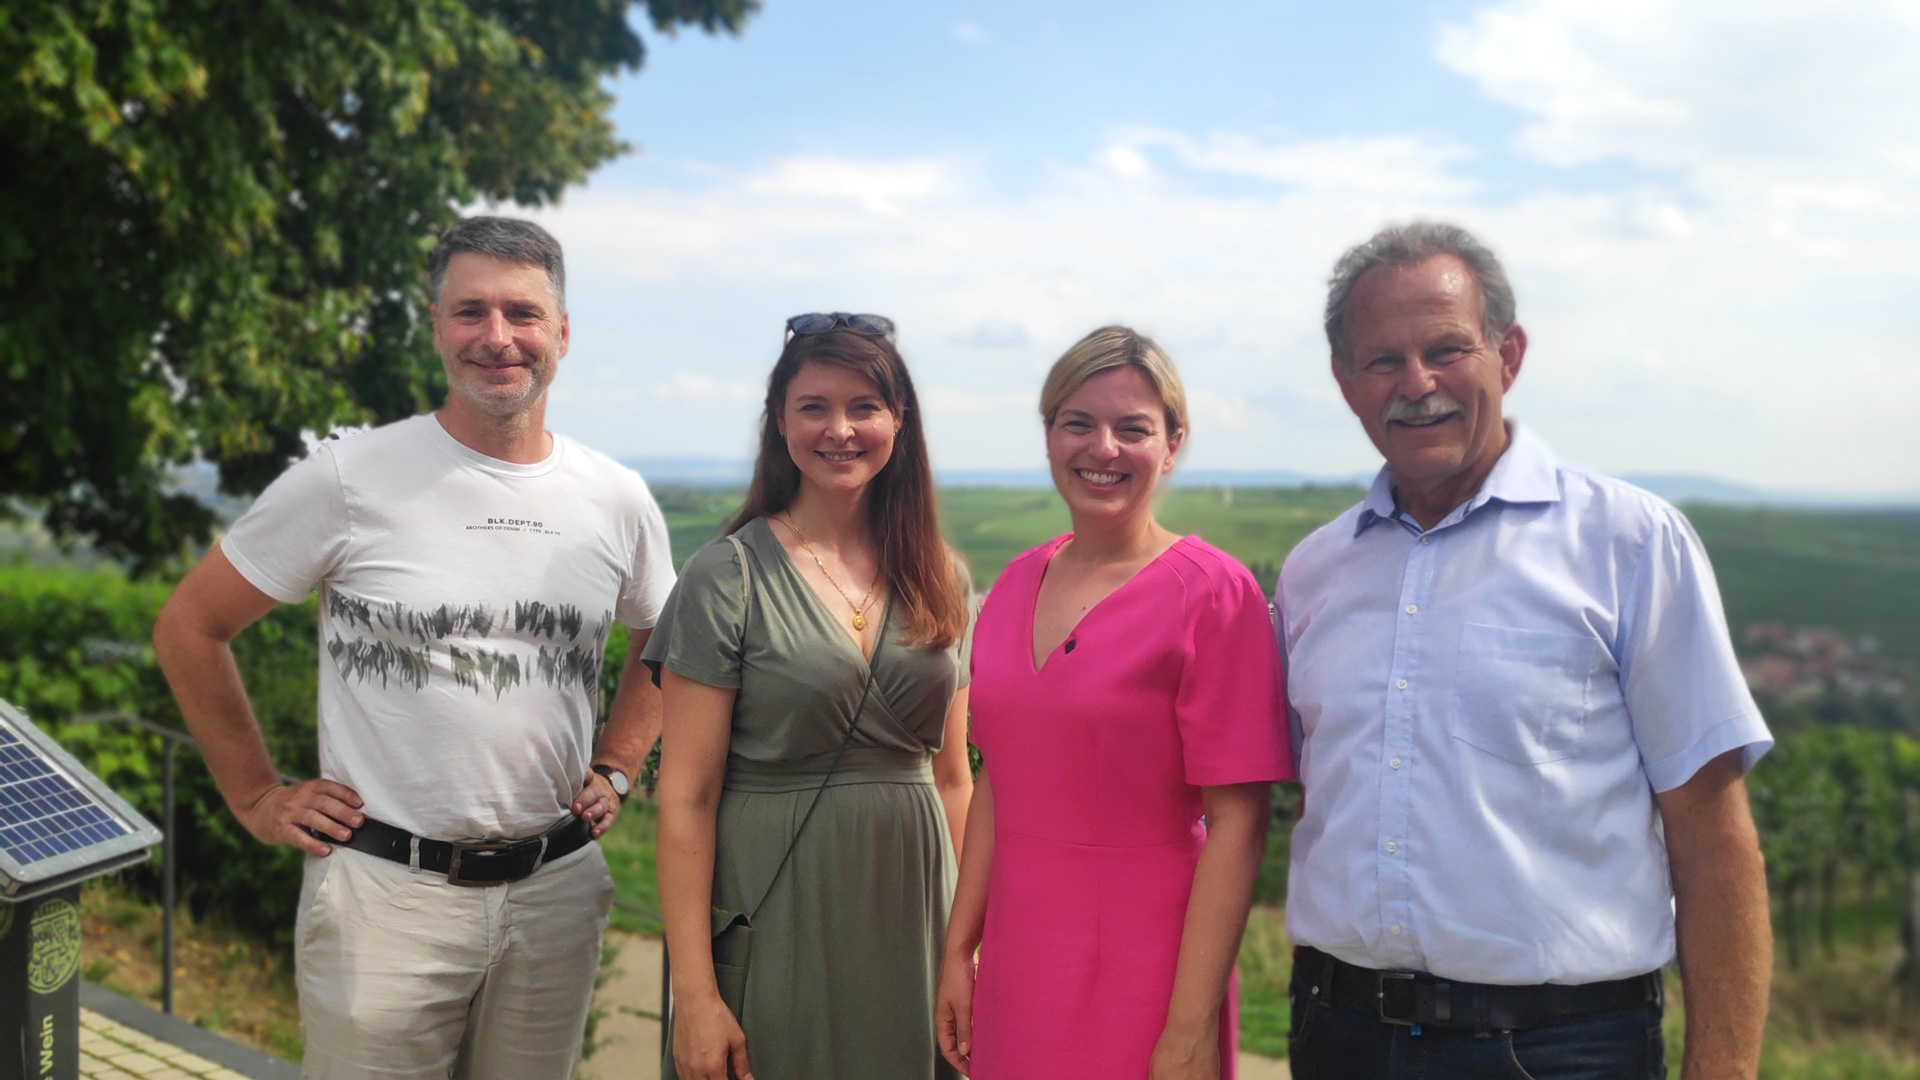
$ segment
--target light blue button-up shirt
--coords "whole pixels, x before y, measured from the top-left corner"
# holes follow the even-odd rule
[[[1717,755],[1739,748],[1749,768],[1773,743],[1736,664],[1714,578],[1702,545],[1681,513],[1648,492],[1560,463],[1543,443],[1513,424],[1511,443],[1478,494],[1429,531],[1396,509],[1386,468],[1364,501],[1304,540],[1286,560],[1276,594],[1305,806],[1293,833],[1287,921],[1293,938],[1363,967],[1428,971],[1447,979],[1500,984],[1581,983],[1630,976],[1663,966],[1674,954],[1672,891],[1654,794],[1677,787]]]

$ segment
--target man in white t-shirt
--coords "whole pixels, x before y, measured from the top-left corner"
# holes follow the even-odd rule
[[[307,1077],[568,1077],[577,1060],[613,886],[595,839],[610,826],[660,726],[659,695],[636,661],[674,579],[664,519],[639,475],[544,427],[546,392],[569,342],[560,246],[531,222],[476,216],[449,227],[430,256],[433,334],[451,389],[441,410],[321,445],[278,478],[173,592],[154,630],[157,655],[232,812],[262,842],[294,844],[309,854],[295,933]],[[279,602],[298,602],[320,589],[319,779],[286,784],[270,759],[227,643]],[[604,649],[615,621],[629,626],[629,653],[603,735],[592,740]]]

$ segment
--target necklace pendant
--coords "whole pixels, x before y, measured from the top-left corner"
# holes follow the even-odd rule
[[[852,618],[852,626],[857,631],[863,631],[866,626],[866,621],[864,615],[856,612]]]

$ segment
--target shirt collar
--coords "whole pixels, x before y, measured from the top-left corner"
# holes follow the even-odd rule
[[[1354,533],[1356,537],[1375,524],[1393,519],[1397,513],[1392,492],[1391,468],[1383,465],[1376,475],[1368,492],[1362,502]]]
[[[1458,513],[1462,518],[1494,500],[1509,504],[1552,503],[1560,500],[1557,462],[1547,444],[1516,422],[1508,421],[1509,444],[1480,489]],[[1383,465],[1362,502],[1354,533],[1356,537],[1377,523],[1395,520],[1400,515],[1393,498],[1391,467]]]
[[[1509,444],[1478,493],[1469,501],[1469,512],[1494,499],[1510,504],[1534,504],[1559,502],[1561,497],[1557,461],[1546,443],[1516,422],[1508,422]]]

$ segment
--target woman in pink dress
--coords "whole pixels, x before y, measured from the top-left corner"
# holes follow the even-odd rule
[[[972,737],[984,755],[969,812],[969,835],[949,925],[936,1018],[943,1054],[977,1080],[1210,1080],[1233,1076],[1238,1023],[1231,975],[1264,845],[1271,782],[1292,777],[1279,656],[1265,595],[1244,566],[1196,536],[1178,537],[1155,521],[1152,499],[1159,478],[1170,472],[1187,427],[1184,393],[1170,361],[1151,341],[1123,327],[1097,330],[1068,351],[1048,374],[1041,406],[1053,479],[1070,509],[1074,531],[1018,556],[995,582],[977,623],[972,661]]]

